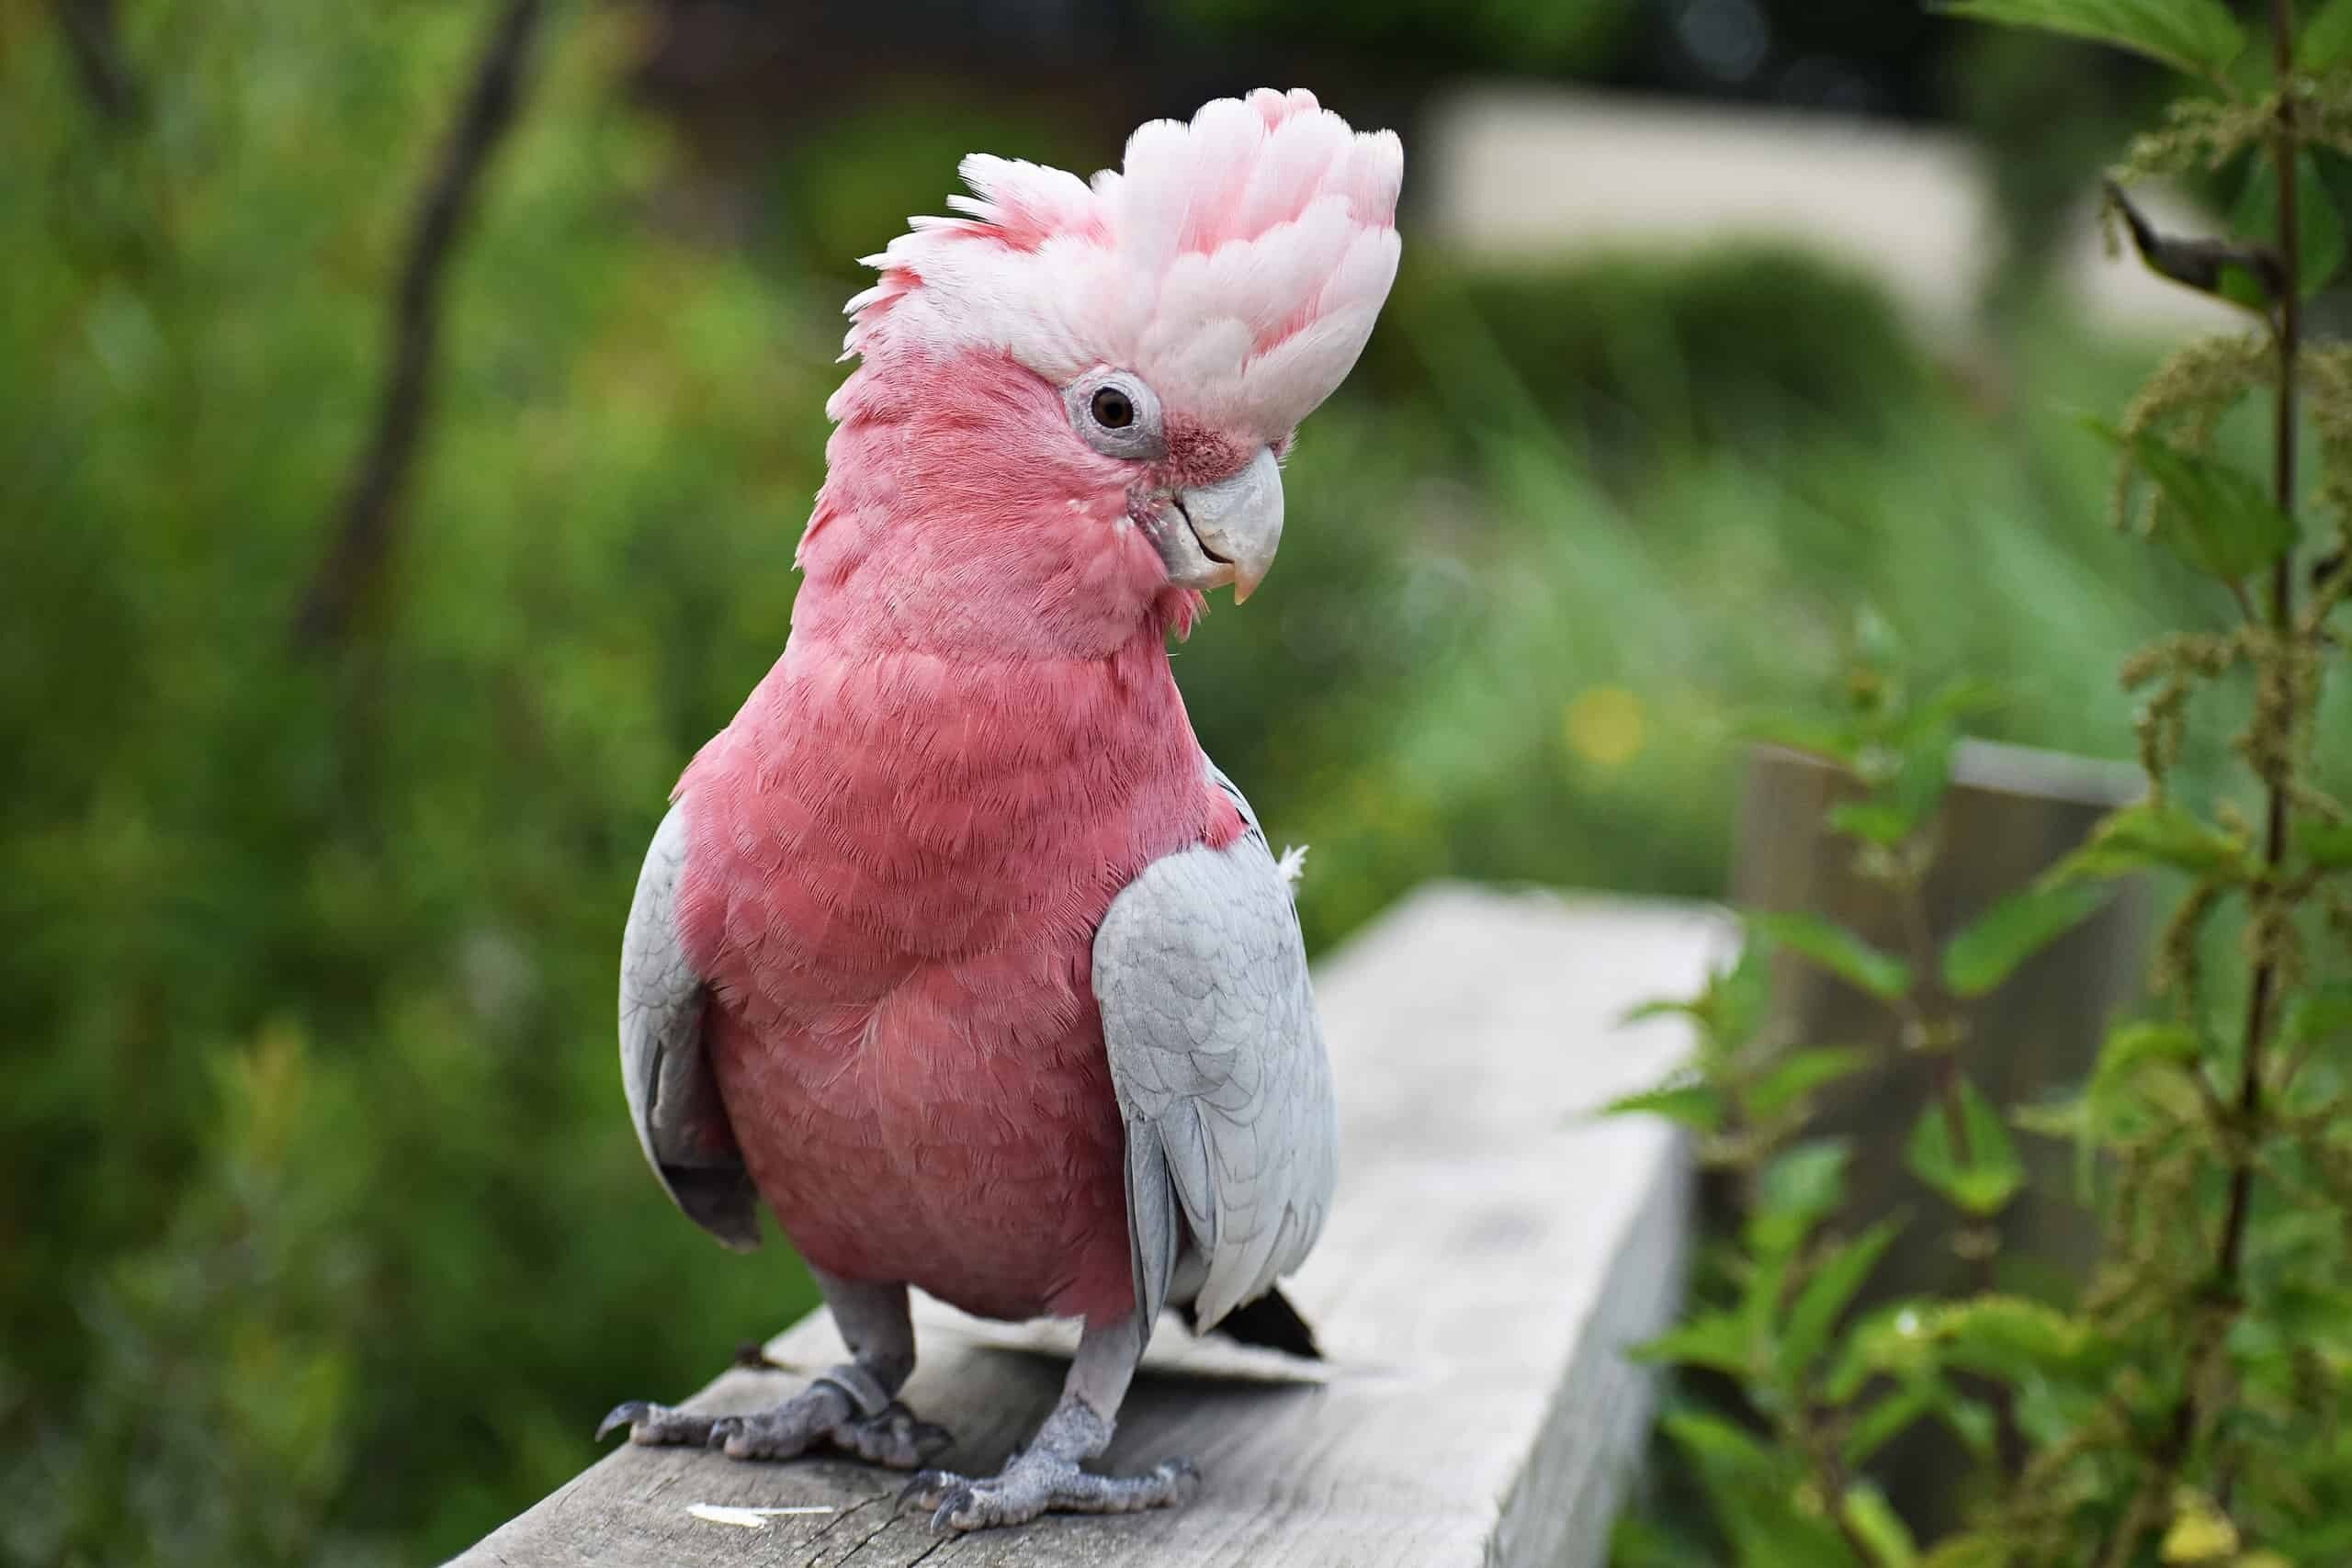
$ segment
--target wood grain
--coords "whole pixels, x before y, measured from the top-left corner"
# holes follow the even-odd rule
[[[1481,1564],[1600,1564],[1614,1509],[1648,1425],[1651,1385],[1619,1352],[1665,1325],[1679,1296],[1687,1230],[1689,1161],[1679,1138],[1655,1120],[1594,1121],[1583,1112],[1659,1075],[1683,1047],[1674,1024],[1618,1025],[1626,1007],[1654,995],[1687,993],[1726,940],[1716,918],[1685,907],[1434,886],[1421,890],[1332,957],[1317,974],[1344,1116],[1340,1193],[1321,1246],[1288,1290],[1319,1331],[1329,1360],[1319,1366],[1188,1337],[1170,1320],[1153,1341],[1104,1466],[1126,1471],[1180,1453],[1202,1466],[1204,1495],[1185,1510],[1110,1518],[1051,1517],[1022,1529],[944,1539],[893,1506],[898,1477],[834,1459],[745,1465],[707,1452],[623,1448],[455,1561],[463,1568],[666,1568],[707,1564],[1071,1568],[1107,1563],[1454,1568]],[[905,1394],[918,1413],[955,1428],[958,1466],[993,1472],[1052,1404],[1073,1337],[1068,1325],[982,1324],[918,1297],[919,1368]],[[780,1398],[842,1353],[829,1319],[819,1312],[770,1343],[780,1371],[730,1371],[695,1398],[709,1408],[752,1409]],[[695,1517],[693,1505],[831,1507],[749,1529]]]

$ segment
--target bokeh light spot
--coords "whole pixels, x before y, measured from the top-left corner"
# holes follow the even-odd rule
[[[1644,745],[1645,730],[1645,708],[1638,695],[1620,686],[1598,686],[1580,693],[1566,705],[1564,714],[1564,738],[1570,752],[1581,761],[1610,769],[1623,766],[1638,755]]]

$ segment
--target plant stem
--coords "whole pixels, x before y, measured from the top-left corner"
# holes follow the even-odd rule
[[[2300,324],[2296,172],[2299,139],[2291,92],[2292,0],[2271,0],[2275,70],[2282,91],[2274,150],[2278,185],[2278,241],[2284,280],[2277,326],[2278,379],[2274,413],[2273,497],[2281,513],[2293,514],[2296,486],[2296,402]],[[2217,1265],[2222,1302],[2234,1301],[2252,1190],[2255,1132],[2262,1103],[2262,1059],[2278,978],[2276,954],[2258,951],[2249,990],[2236,1111],[2239,1127]],[[2276,897],[2275,881],[2285,858],[2289,833],[2290,780],[2274,776],[2268,783],[2265,848],[2266,883],[2254,896],[2256,904]],[[2285,551],[2273,567],[2268,607],[2277,659],[2288,657],[2285,644],[2294,634],[2294,575],[2291,551]]]
[[[2212,1300],[2221,1316],[2204,1329],[2204,1344],[2191,1356],[2184,1383],[2154,1455],[2155,1467],[2127,1514],[2104,1562],[2126,1562],[2147,1525],[2147,1515],[2168,1495],[2196,1435],[2209,1359],[2222,1352],[2229,1321],[2237,1312],[2263,1102],[2262,1060],[2278,978],[2277,955],[2266,942],[2256,951],[2248,993],[2239,1085],[2233,1111],[2226,1208],[2217,1251]],[[2292,85],[2293,0],[2270,0],[2269,16],[2275,79],[2281,94],[2271,149],[2278,191],[2277,239],[2280,280],[2275,333],[2277,378],[2273,429],[2273,498],[2281,513],[2292,515],[2296,496],[2297,377],[2301,338],[2297,171],[2300,141]],[[2277,881],[2289,840],[2290,779],[2269,777],[2264,853],[2267,875],[2251,896],[2256,931],[2266,927],[2263,906],[2278,897]],[[2272,567],[2267,610],[2274,641],[2268,657],[2285,660],[2295,633],[2293,562],[2289,550]]]
[[[1955,1160],[1963,1165],[1973,1162],[1958,1051],[1961,1024],[1956,1013],[1933,979],[1936,953],[1921,876],[1914,868],[1894,886],[1907,955],[1916,977],[1914,986],[1894,1003],[1900,1020],[1915,1040],[1937,1044],[1937,1090]]]
[[[1814,1484],[1823,1493],[1822,1503],[1827,1516],[1856,1561],[1865,1568],[1887,1568],[1883,1559],[1848,1517],[1844,1496],[1849,1481],[1834,1438],[1819,1420],[1808,1391],[1802,1389],[1792,1422],[1793,1435],[1813,1475]]]
[[[1924,1040],[1939,1029],[1936,1085],[1948,1139],[1955,1160],[1963,1166],[1973,1165],[1975,1156],[1967,1122],[1961,1049],[1966,1024],[1956,1003],[1935,978],[1936,954],[1923,878],[1915,868],[1896,887],[1906,948],[1917,981],[1897,1005],[1905,1027]],[[2014,1478],[2023,1471],[2028,1448],[2017,1420],[2015,1389],[1996,1378],[1985,1382],[1985,1392],[1996,1418],[1996,1453],[2003,1473]],[[1954,1236],[1954,1250],[1971,1261],[1974,1289],[1986,1296],[1996,1292],[1997,1237],[1988,1215],[1972,1237],[1972,1223],[1964,1218]]]

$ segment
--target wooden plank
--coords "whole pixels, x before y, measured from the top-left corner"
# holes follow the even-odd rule
[[[1654,1119],[1598,1122],[1578,1113],[1658,1076],[1683,1047],[1672,1023],[1618,1026],[1634,1001],[1690,990],[1725,938],[1716,917],[1685,907],[1433,886],[1407,899],[1317,972],[1343,1112],[1342,1184],[1325,1237],[1290,1292],[1320,1332],[1330,1359],[1316,1367],[1161,1328],[1125,1407],[1105,1467],[1127,1471],[1185,1453],[1204,1471],[1203,1495],[1186,1509],[1111,1518],[1051,1517],[1022,1529],[935,1538],[917,1511],[893,1517],[898,1477],[835,1459],[746,1465],[700,1451],[623,1448],[456,1561],[465,1568],[674,1568],[684,1563],[1067,1568],[1094,1563],[1356,1565],[1600,1564],[1618,1496],[1647,1428],[1651,1387],[1619,1351],[1664,1325],[1679,1294],[1689,1192],[1688,1154]],[[956,1464],[993,1472],[1054,1403],[1071,1337],[1066,1326],[984,1325],[918,1297],[919,1368],[905,1394],[912,1407],[956,1431]],[[696,1397],[707,1408],[748,1410],[776,1401],[842,1353],[829,1319],[819,1312],[770,1344],[784,1371],[731,1371]],[[696,1517],[691,1505],[829,1509],[751,1529]]]

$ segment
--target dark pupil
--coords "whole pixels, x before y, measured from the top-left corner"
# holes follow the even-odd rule
[[[1132,424],[1135,417],[1134,406],[1128,397],[1114,389],[1104,388],[1093,394],[1091,405],[1092,415],[1100,425],[1111,429],[1124,429]]]

